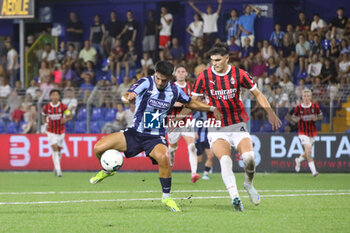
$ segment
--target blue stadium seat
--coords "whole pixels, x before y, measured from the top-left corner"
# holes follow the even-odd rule
[[[253,132],[260,132],[261,124],[259,120],[251,120],[251,127],[250,131]]]
[[[9,134],[14,134],[18,133],[18,124],[15,122],[9,122],[8,124],[7,122],[6,129],[6,133]]]
[[[74,133],[74,120],[72,120],[65,123],[66,134],[67,133],[69,134]]]
[[[103,113],[103,112],[102,108],[93,108],[92,111],[91,115],[91,119],[92,121],[96,121],[100,120],[104,118]]]
[[[273,132],[272,127],[272,126],[267,120],[262,127],[262,130],[260,131],[265,132]]]
[[[86,133],[86,121],[78,121],[80,122],[75,122],[74,131],[74,133],[79,133],[83,134]]]
[[[0,134],[4,133],[4,125],[3,121],[0,121]]]
[[[78,111],[77,118],[78,121],[85,121],[87,117],[87,111],[85,107],[84,107],[82,109],[81,107]]]
[[[90,133],[101,133],[101,129],[99,121],[92,121],[90,125]]]
[[[107,121],[114,121],[116,117],[117,110],[114,108],[111,108],[107,109],[104,120]]]
[[[329,47],[330,45],[330,40],[327,40],[325,39],[321,41],[321,45],[323,46],[325,52]]]

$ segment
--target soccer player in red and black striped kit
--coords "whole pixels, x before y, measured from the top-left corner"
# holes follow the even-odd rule
[[[311,98],[312,93],[310,89],[305,89],[302,93],[302,103],[296,107],[291,119],[298,123],[298,132],[299,138],[304,148],[304,153],[295,159],[296,166],[295,167],[296,172],[300,171],[301,162],[305,159],[307,159],[309,167],[312,173],[315,177],[319,174],[316,169],[312,156],[311,157],[312,151],[312,147],[314,143],[317,132],[315,121],[323,119],[322,113],[317,103],[312,103]]]
[[[59,177],[63,176],[62,175],[60,163],[61,155],[61,150],[63,143],[65,135],[65,122],[66,122],[72,119],[72,115],[71,115],[69,110],[67,110],[67,106],[59,101],[60,99],[60,91],[56,89],[52,89],[50,93],[51,102],[47,104],[43,107],[42,114],[42,121],[46,127],[46,131],[48,138],[49,143],[51,146],[53,151],[52,158],[54,166],[54,174]]]
[[[248,116],[240,99],[241,88],[248,88],[256,98],[258,102],[266,111],[268,115],[268,119],[271,124],[273,129],[278,129],[281,125],[281,121],[272,110],[266,98],[258,89],[251,76],[245,71],[229,64],[229,49],[227,45],[223,43],[216,43],[209,52],[212,66],[200,73],[197,79],[192,93],[192,97],[205,95],[212,107],[218,109],[223,115],[221,122],[221,127],[216,129],[209,129],[208,137],[210,146],[215,155],[220,161],[222,178],[232,199],[232,203],[237,211],[243,211],[243,205],[239,197],[234,174],[232,170],[231,147],[235,147],[243,159],[245,172],[245,180],[243,186],[247,191],[252,202],[257,206],[260,202],[260,197],[253,185],[253,179],[255,171],[255,160],[252,142],[251,138],[246,126],[248,120]]]
[[[175,157],[175,152],[178,146],[177,143],[182,135],[188,146],[189,159],[191,170],[191,182],[194,183],[199,179],[199,175],[197,173],[197,168],[198,164],[197,157],[197,152],[195,144],[195,134],[194,129],[190,127],[188,128],[176,128],[171,132],[168,133],[170,160],[171,166],[173,166]],[[191,84],[186,81],[188,74],[185,66],[179,65],[175,68],[174,75],[176,79],[175,84],[181,88],[188,96],[191,96],[192,88]],[[184,106],[182,103],[176,102],[175,103],[172,109],[171,116],[174,117],[180,113]],[[186,123],[187,118],[182,120]]]

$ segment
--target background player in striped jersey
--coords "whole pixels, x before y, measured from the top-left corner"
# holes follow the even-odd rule
[[[310,89],[305,89],[302,93],[302,103],[296,107],[293,116],[292,114],[292,119],[296,122],[298,122],[298,132],[299,138],[304,148],[304,153],[299,156],[299,157],[295,159],[296,166],[295,167],[296,172],[299,172],[301,163],[303,160],[307,159],[309,167],[314,177],[318,175],[312,156],[311,157],[312,151],[312,147],[314,143],[317,132],[315,121],[323,119],[322,113],[317,103],[311,103],[312,94]]]
[[[217,119],[221,119],[222,115],[218,109],[203,103],[199,101],[193,100],[188,96],[177,86],[172,81],[174,68],[172,64],[166,61],[160,61],[155,66],[155,72],[154,76],[145,77],[136,82],[123,97],[124,102],[135,101],[135,106],[134,125],[123,132],[119,132],[108,135],[97,142],[94,148],[94,152],[99,160],[104,152],[109,149],[114,149],[124,153],[127,158],[133,157],[144,151],[154,164],[158,163],[160,181],[163,192],[162,202],[174,211],[180,211],[175,202],[170,196],[171,184],[171,169],[168,148],[168,144],[165,138],[167,131],[166,125],[162,124],[171,110],[176,101],[183,103],[188,109],[203,111],[212,111]],[[105,178],[115,174],[115,172],[109,173],[103,170],[89,180],[94,184],[101,182]]]
[[[196,137],[195,146],[196,144],[198,164],[199,162],[200,164],[203,160],[203,156],[205,152],[207,158],[205,164],[204,172],[202,178],[203,179],[208,180],[210,179],[209,174],[212,168],[213,164],[213,157],[214,157],[213,153],[210,148],[210,146],[208,140],[208,127],[195,127]],[[197,122],[198,121],[203,121],[203,122],[207,120],[207,114],[208,113],[204,112],[197,111],[193,113],[193,118],[195,118]],[[204,97],[202,100],[205,101]]]
[[[45,126],[48,139],[49,143],[51,146],[53,151],[52,154],[52,158],[54,166],[54,174],[60,178],[62,175],[60,163],[61,157],[61,150],[65,135],[65,126],[64,124],[68,121],[72,119],[72,116],[66,105],[59,101],[60,99],[60,91],[56,89],[52,89],[50,93],[51,102],[47,104],[43,107],[42,114],[42,120]]]
[[[228,64],[229,60],[229,49],[227,45],[223,43],[216,43],[209,52],[212,66],[200,73],[195,84],[192,94],[193,98],[197,96],[205,95],[208,100],[210,105],[217,107],[223,115],[222,123],[222,127],[215,129],[209,129],[208,137],[211,148],[216,156],[220,161],[222,178],[232,199],[232,203],[237,211],[243,211],[243,205],[239,197],[234,174],[232,170],[231,147],[235,147],[241,155],[244,163],[245,175],[244,187],[247,191],[252,202],[257,206],[260,202],[260,197],[253,185],[253,179],[255,171],[255,160],[252,142],[245,123],[249,118],[240,99],[240,94],[241,88],[248,88],[256,98],[258,102],[267,112],[269,121],[272,125],[272,129],[277,129],[281,126],[281,122],[271,108],[266,98],[258,89],[251,76],[243,70]]]
[[[169,145],[170,159],[171,166],[173,166],[175,158],[175,152],[178,146],[178,141],[182,135],[188,146],[189,159],[191,170],[191,182],[194,183],[199,179],[199,175],[197,173],[197,153],[195,145],[195,136],[194,129],[191,127],[185,128],[180,128],[179,127],[168,133],[168,139],[170,146]],[[185,66],[180,65],[175,68],[174,74],[175,78],[175,85],[182,89],[186,95],[190,96],[192,89],[191,85],[186,80],[188,74]],[[174,118],[180,113],[184,106],[181,102],[175,102],[171,112],[171,117]],[[192,115],[183,119],[186,123],[189,117],[191,119]]]

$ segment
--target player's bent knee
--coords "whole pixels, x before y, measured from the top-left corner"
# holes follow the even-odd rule
[[[169,158],[166,154],[162,153],[158,153],[160,154],[155,154],[155,158],[158,163],[159,166],[166,167],[170,166]]]
[[[192,143],[188,145],[188,149],[193,153],[196,153],[196,148],[194,143]]]

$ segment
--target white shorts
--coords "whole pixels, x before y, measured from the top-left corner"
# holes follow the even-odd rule
[[[298,135],[300,140],[302,144],[302,145],[307,144],[313,146],[313,145],[315,141],[315,137],[310,137],[306,135]]]
[[[195,138],[195,133],[192,128],[186,128],[188,129],[182,128],[175,128],[172,132],[168,134],[168,138],[169,144],[173,144],[177,143],[181,136],[186,136]]]
[[[218,128],[214,130],[208,132],[208,139],[211,149],[214,142],[219,139],[222,139],[226,141],[233,147],[237,149],[238,146],[241,140],[245,138],[250,138],[250,135],[247,129],[246,123],[245,122],[242,122],[228,126]]]
[[[49,143],[51,146],[57,144],[57,146],[62,147],[65,135],[64,133],[62,134],[55,134],[48,132],[47,133]]]

